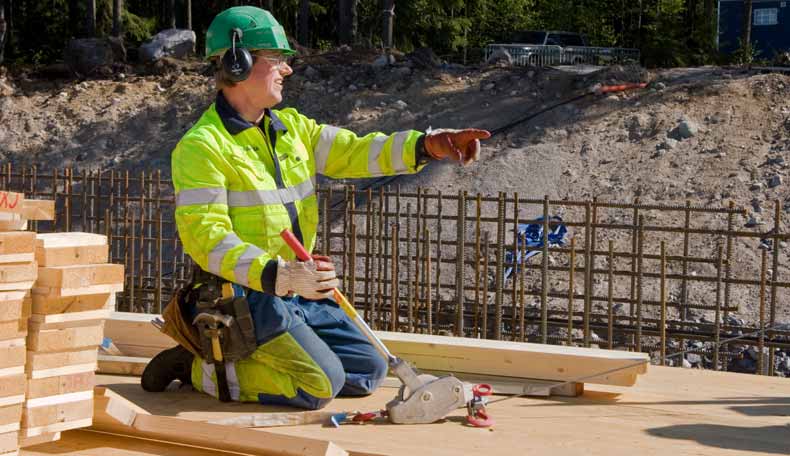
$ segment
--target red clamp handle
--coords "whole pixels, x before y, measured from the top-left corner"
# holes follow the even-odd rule
[[[489,396],[493,394],[493,387],[489,384],[477,384],[472,388],[472,392],[475,397]]]
[[[467,415],[466,418],[467,423],[471,426],[484,428],[494,426],[495,422],[487,413],[484,409],[482,410],[477,410],[474,415]]]
[[[312,259],[309,253],[302,244],[288,228],[282,230],[280,234],[283,239],[288,246],[293,250],[299,260],[304,261],[308,261]]]

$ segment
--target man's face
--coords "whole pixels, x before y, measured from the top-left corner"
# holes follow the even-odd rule
[[[290,75],[293,71],[286,61],[286,57],[281,53],[274,51],[253,51],[254,64],[250,76],[246,80],[238,85],[244,88],[247,95],[252,103],[256,106],[263,108],[271,108],[278,104],[282,101],[282,93],[284,78]]]

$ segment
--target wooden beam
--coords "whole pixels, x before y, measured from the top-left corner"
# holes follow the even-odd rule
[[[41,315],[62,314],[92,311],[103,309],[107,309],[114,310],[114,294],[110,293],[104,293],[102,294],[94,294],[63,297],[56,297],[44,294],[32,294],[32,313]]]
[[[36,237],[34,232],[0,232],[0,263],[15,262],[10,260],[16,255],[24,255],[28,257],[35,252],[35,241]],[[32,259],[19,261],[32,261]]]
[[[25,365],[25,339],[12,339],[0,341],[0,369]]]
[[[393,354],[406,360],[419,369],[458,374],[490,376],[508,378],[515,382],[535,380],[546,380],[554,382],[568,381],[622,367],[621,371],[586,379],[578,383],[589,383],[631,386],[636,382],[637,376],[646,373],[649,362],[648,354],[631,352],[551,345],[511,342],[377,331],[378,335]],[[125,356],[150,358],[163,350],[175,345],[174,341],[156,329],[149,321],[159,315],[113,312],[105,325],[105,336],[110,337]]]
[[[91,426],[92,422],[91,418],[79,419],[81,420],[60,422],[42,426],[25,428],[23,427],[20,432],[20,437],[26,438],[35,437],[43,434],[59,432],[75,429],[83,428]]]
[[[28,400],[45,397],[62,395],[67,394],[85,391],[92,391],[95,383],[95,373],[91,371],[76,374],[38,379],[30,379],[25,382],[23,377],[23,385],[26,383],[26,396]]]
[[[28,220],[55,220],[55,200],[24,199],[22,205],[22,217]]]
[[[39,267],[36,282],[37,287],[61,288],[68,289],[87,287],[98,285],[110,285],[123,284],[124,280],[124,266],[119,264],[104,263],[106,264],[60,266],[56,267]]]
[[[33,294],[45,295],[51,298],[70,297],[86,295],[101,294],[115,293],[123,291],[123,283],[116,284],[106,284],[94,285],[76,288],[65,288],[55,287],[57,288],[43,286],[39,287],[33,287],[32,290]]]
[[[35,262],[27,262],[25,263],[12,263],[0,264],[0,282],[5,283],[37,281],[37,266]]]
[[[53,352],[84,349],[93,347],[97,347],[102,343],[103,335],[103,328],[101,323],[90,326],[84,326],[72,327],[61,329],[40,329],[31,327],[27,337],[28,350],[39,352]]]
[[[4,454],[8,453],[12,454],[16,454],[17,449],[19,448],[18,443],[18,432],[8,432],[0,434],[0,454]]]
[[[22,448],[56,441],[60,440],[61,436],[61,432],[56,432],[52,433],[41,434],[33,437],[19,437],[19,447]]]
[[[76,422],[92,418],[93,414],[93,397],[86,400],[33,407],[27,407],[23,409],[22,423],[22,427],[27,428],[37,428],[59,423]]]
[[[24,372],[12,375],[0,377],[0,398],[12,396],[24,395],[25,393],[26,378]]]
[[[97,372],[104,374],[118,375],[141,376],[145,368],[150,361],[151,358],[139,357],[116,356],[99,354],[98,357],[98,365]]]
[[[30,324],[29,327],[30,331],[52,329],[62,329],[74,327],[94,326],[108,318],[111,312],[108,308],[88,311],[46,315],[34,314],[29,317]]]
[[[76,265],[103,264],[108,262],[108,248],[106,236],[90,233],[73,232],[71,233],[56,233],[38,234],[36,240],[35,257],[40,266],[46,267]]]
[[[349,454],[332,442],[315,439],[283,435],[262,431],[188,420],[167,416],[152,415],[117,395],[107,395],[107,389],[95,388],[95,419],[92,429],[100,431],[129,436],[145,438],[254,455],[299,455],[344,456]]]
[[[88,364],[92,363],[95,364],[97,359],[97,348],[84,350],[54,353],[49,353],[27,352],[27,361],[25,365],[29,372],[48,369],[53,369],[67,366]]]

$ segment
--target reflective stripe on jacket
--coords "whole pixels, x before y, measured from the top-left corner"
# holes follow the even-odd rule
[[[388,135],[373,133],[360,137],[345,129],[319,124],[290,108],[280,111],[268,110],[260,125],[254,125],[241,118],[220,93],[217,99],[178,143],[172,154],[172,177],[176,193],[175,220],[184,249],[203,269],[231,281],[259,291],[273,292],[277,255],[290,260],[295,256],[278,235],[286,227],[295,232],[309,251],[314,248],[318,219],[318,205],[315,191],[316,173],[333,178],[359,178],[414,173],[425,165],[416,165],[415,147],[422,133],[415,131],[403,131]]]

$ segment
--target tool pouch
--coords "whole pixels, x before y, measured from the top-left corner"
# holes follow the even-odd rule
[[[162,315],[164,322],[161,331],[173,339],[179,344],[196,356],[202,356],[200,337],[196,328],[191,324],[185,299],[186,289],[181,287],[174,293],[172,298],[163,310]]]
[[[234,362],[244,359],[251,355],[257,348],[254,326],[247,301],[245,297],[231,297],[216,299],[210,303],[205,301],[198,303],[198,313],[204,312],[231,316],[233,319],[229,326],[222,326],[219,330],[219,336],[224,362]],[[210,362],[214,361],[211,338],[205,336],[200,338],[201,354],[200,356]]]
[[[193,325],[191,316],[193,307],[199,312],[206,311],[233,316],[233,323],[230,328],[223,328],[220,338],[225,361],[235,361],[248,357],[257,347],[253,322],[246,299],[242,297],[221,298],[222,279],[195,266],[190,282],[181,288],[177,289],[172,298],[163,311],[162,317],[165,322],[162,331],[196,356],[212,362],[213,358],[210,338],[201,337],[199,330]]]

